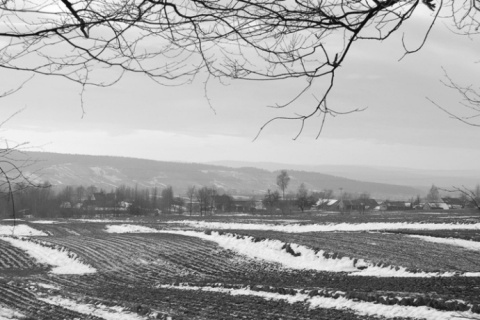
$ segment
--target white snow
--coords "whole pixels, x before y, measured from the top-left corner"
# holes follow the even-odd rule
[[[34,221],[30,221],[30,223],[39,224],[58,224],[63,223],[59,221],[47,220],[36,220]]]
[[[331,224],[309,224],[303,225],[297,224],[283,225],[248,223],[235,223],[213,222],[197,221],[184,220],[180,221],[170,221],[167,223],[176,224],[182,224],[197,228],[218,229],[229,230],[233,229],[244,230],[256,230],[275,231],[291,233],[322,232],[345,231],[393,230],[401,229],[418,230],[480,230],[480,223],[472,224],[432,223],[409,223],[405,222],[393,223],[386,223],[382,222],[374,223],[363,223],[353,224],[349,223]]]
[[[14,310],[1,306],[0,307],[0,320],[7,320],[16,319],[20,319],[25,317],[24,315]]]
[[[142,317],[132,312],[127,311],[123,308],[118,306],[110,307],[101,304],[97,305],[89,304],[79,303],[75,301],[57,296],[45,298],[46,297],[36,297],[40,300],[47,303],[55,305],[80,313],[87,315],[91,315],[102,318],[108,320],[142,320],[149,319],[146,317]]]
[[[123,225],[107,225],[105,231],[108,233],[156,233],[161,232],[157,229],[138,225],[125,224],[121,224]]]
[[[130,220],[124,220],[106,219],[70,219],[69,222],[79,222],[98,223],[126,223],[133,222]]]
[[[158,287],[169,289],[216,292],[233,295],[245,295],[261,297],[267,300],[284,300],[289,303],[305,302],[309,304],[311,308],[335,309],[340,310],[351,311],[357,314],[364,315],[390,318],[399,317],[409,317],[417,319],[435,320],[472,319],[480,319],[480,315],[473,313],[471,311],[457,312],[441,311],[423,306],[417,307],[410,306],[390,305],[377,304],[369,302],[359,301],[355,301],[341,297],[336,299],[332,298],[316,296],[310,297],[306,294],[284,295],[276,293],[258,291],[254,291],[246,288],[238,289],[232,289],[213,287],[179,286],[162,285]]]
[[[477,251],[480,251],[480,242],[461,239],[449,238],[444,238],[428,236],[414,235],[409,235],[409,237],[417,238],[422,240],[425,241],[436,243],[446,244],[456,246],[462,247],[466,249]]]
[[[68,233],[75,236],[79,236],[81,235],[77,232],[73,230],[67,228],[63,229]]]
[[[47,264],[53,267],[51,272],[55,274],[80,274],[95,273],[96,269],[79,261],[76,255],[63,248],[59,248],[59,250],[44,246],[40,244],[30,241],[26,238],[21,238],[1,237],[0,239],[7,242],[24,251],[30,256],[40,263]]]
[[[21,224],[14,227],[11,225],[0,225],[0,236],[3,235],[28,236],[47,236],[49,235],[44,232],[30,227],[30,226],[23,224]]]
[[[310,221],[308,220],[303,220],[285,219],[254,219],[256,220],[248,219],[243,219],[239,221],[241,221],[254,222],[252,223],[261,222],[272,222],[282,224],[286,224],[306,222]]]
[[[442,311],[424,306],[417,307],[413,306],[387,305],[371,303],[372,302],[355,301],[341,297],[336,299],[316,296],[307,300],[310,304],[311,308],[324,308],[342,310],[351,310],[357,314],[362,315],[392,318],[398,317],[419,319],[434,320],[472,319],[480,319],[480,315],[474,313],[470,311],[458,312],[460,311]]]
[[[52,284],[42,283],[36,283],[36,285],[42,288],[47,289],[51,289],[60,290],[61,288],[57,286]]]

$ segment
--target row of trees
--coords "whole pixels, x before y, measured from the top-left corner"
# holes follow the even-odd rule
[[[116,212],[128,209],[129,213],[137,215],[154,212],[170,213],[187,211],[191,215],[199,211],[201,216],[211,214],[218,210],[225,212],[241,210],[251,210],[258,205],[257,200],[253,197],[241,200],[236,200],[230,195],[219,192],[215,187],[189,186],[184,197],[175,196],[172,185],[160,189],[156,188],[141,188],[122,185],[111,191],[107,192],[94,186],[67,186],[57,191],[47,182],[40,185],[30,185],[26,183],[20,183],[13,185],[12,193],[0,197],[0,214],[4,216],[11,215],[13,211],[20,215],[32,215],[42,217],[68,215],[74,211],[78,213],[99,208]],[[268,190],[261,200],[264,208],[271,213],[275,211],[287,212],[299,209],[303,211],[312,207],[320,200],[332,199],[336,196],[331,188],[320,192],[311,192],[303,182],[294,193],[286,193],[291,178],[284,169],[276,178],[278,190]],[[478,209],[480,202],[480,184],[474,189],[469,189],[464,187],[451,190],[441,189],[433,185],[424,200],[428,202],[436,202],[441,201],[440,192],[456,192],[460,195],[459,199],[464,203],[473,203]],[[345,200],[366,200],[370,198],[369,193],[353,194],[341,191],[337,198]],[[418,197],[409,201],[413,204],[420,204],[422,198]]]
[[[289,184],[290,178],[286,170],[282,170],[276,180],[277,186],[282,193],[281,197],[279,191],[274,191],[268,190],[264,197],[263,202],[265,208],[269,211],[279,209],[283,212],[290,209],[294,206],[298,208],[303,212],[306,209],[311,207],[320,200],[332,199],[335,197],[333,190],[329,189],[319,192],[310,192],[303,182],[298,188],[296,193],[291,193],[285,194]],[[450,196],[454,192],[458,197],[459,201],[465,205],[468,204],[480,209],[480,185],[477,185],[473,190],[464,186],[460,187],[453,187],[449,189],[442,189],[433,185],[424,199],[425,202],[442,202],[440,192],[442,191]],[[371,198],[370,194],[367,192],[356,194],[345,192],[341,189],[337,198],[344,200],[367,200]],[[416,198],[412,198],[408,201],[412,205],[419,205],[423,202],[419,194]]]
[[[168,186],[160,191],[156,188],[141,188],[122,185],[109,192],[94,186],[67,186],[59,190],[55,189],[47,182],[40,185],[29,185],[20,183],[15,185],[11,195],[7,194],[0,198],[0,215],[7,216],[11,216],[15,212],[17,216],[32,215],[40,217],[65,216],[84,213],[86,211],[96,210],[96,208],[116,212],[127,209],[130,214],[139,214],[161,210],[162,212],[169,213],[180,210],[184,205],[183,198],[174,195],[173,187]]]
[[[286,170],[282,170],[276,178],[276,183],[282,194],[281,198],[279,191],[274,191],[268,190],[266,195],[264,196],[263,203],[268,212],[279,208],[283,212],[286,210],[291,210],[292,207],[298,208],[303,212],[314,205],[320,200],[332,199],[334,196],[334,191],[330,189],[326,189],[322,191],[316,191],[312,192],[308,190],[305,184],[301,183],[295,193],[285,194],[291,179]],[[365,200],[370,198],[370,194],[366,192],[355,194],[341,191],[339,197],[340,199],[349,200],[357,200],[355,199]]]
[[[9,193],[0,198],[0,216],[12,216],[14,212],[17,217],[28,215],[40,217],[49,217],[82,215],[90,211],[113,212],[127,212],[134,215],[163,212],[167,214],[172,213],[181,213],[185,211],[191,214],[198,212],[202,215],[213,214],[216,210],[227,211],[232,211],[236,208],[234,198],[227,194],[220,194],[215,187],[202,187],[192,186],[187,189],[186,197],[176,196],[172,186],[168,186],[160,190],[156,188],[141,188],[122,185],[109,192],[94,186],[67,186],[59,190],[54,188],[48,182],[41,185],[16,184],[11,197]],[[252,198],[247,206],[254,207],[255,202]]]

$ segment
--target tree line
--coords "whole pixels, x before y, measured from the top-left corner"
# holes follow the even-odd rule
[[[172,186],[168,186],[161,188],[142,188],[123,185],[109,191],[100,189],[93,185],[87,187],[83,186],[66,186],[60,189],[53,187],[50,183],[46,182],[40,185],[32,185],[24,183],[15,184],[11,194],[7,192],[0,197],[0,216],[7,217],[22,217],[31,215],[37,217],[62,217],[79,216],[95,212],[99,214],[106,213],[125,213],[136,215],[162,213],[168,214],[173,213],[198,213],[202,216],[212,214],[218,210],[227,212],[236,210],[234,198],[230,195],[221,193],[214,187],[206,187],[190,186],[187,190],[185,197],[176,195]],[[249,206],[254,204],[255,200],[251,199]]]
[[[301,183],[296,192],[287,192],[289,184],[291,179],[286,170],[282,170],[276,179],[278,190],[269,190],[260,198],[250,197],[236,198],[213,187],[190,185],[183,197],[175,195],[172,185],[161,188],[142,188],[122,185],[108,192],[93,185],[87,187],[81,186],[66,186],[61,189],[54,188],[47,182],[37,185],[22,183],[15,184],[11,194],[7,193],[0,197],[0,216],[23,216],[30,215],[38,217],[64,217],[87,214],[92,212],[125,213],[136,215],[162,213],[166,214],[175,213],[182,213],[206,215],[211,215],[217,212],[227,212],[240,211],[252,213],[258,211],[272,214],[278,212],[285,214],[300,210],[302,212],[315,206],[318,202],[335,198],[345,200],[361,200],[366,201],[371,198],[368,192],[357,194],[345,192],[341,189],[337,196],[332,189],[326,189],[322,191],[309,191],[305,184]],[[441,189],[433,185],[424,200],[428,202],[436,202],[441,200],[440,191],[457,192],[461,201],[471,203],[478,208],[480,203],[480,184],[474,189],[468,189],[464,187],[451,190]],[[410,203],[419,205],[422,200],[419,195],[415,198],[410,199]]]

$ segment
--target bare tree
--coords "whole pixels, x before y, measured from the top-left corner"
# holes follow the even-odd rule
[[[447,114],[452,118],[468,125],[476,127],[480,127],[480,87],[476,88],[472,85],[462,85],[453,80],[445,70],[445,76],[447,80],[443,83],[448,87],[458,92],[460,99],[459,104],[461,108],[457,108],[453,111],[432,99],[428,98],[432,103]]]
[[[216,207],[216,198],[218,194],[218,192],[215,186],[210,187],[212,188],[208,188],[209,194],[209,205],[210,213],[213,214],[215,213]]]
[[[479,211],[480,209],[480,185],[476,184],[478,185],[473,189],[468,188],[464,186],[458,187],[453,186],[452,189],[442,189],[449,192],[456,192],[460,193],[461,197],[465,200],[465,204],[470,203],[475,206]]]
[[[404,0],[355,1],[343,0],[253,1],[141,0],[115,1],[104,0],[80,1],[64,0],[60,1],[46,0],[42,1],[0,1],[0,66],[5,69],[27,71],[37,74],[62,77],[80,84],[82,93],[85,86],[107,86],[117,83],[126,72],[146,75],[156,82],[179,84],[190,82],[201,71],[206,71],[209,78],[223,82],[231,79],[264,80],[305,79],[305,85],[286,102],[275,103],[273,107],[282,108],[291,105],[310,90],[316,79],[326,79],[326,86],[315,94],[317,100],[309,112],[270,119],[259,131],[273,120],[298,120],[301,124],[298,134],[302,132],[305,122],[319,115],[319,135],[327,115],[343,114],[326,104],[335,82],[337,71],[344,63],[355,43],[361,41],[383,41],[389,37],[422,6],[432,10],[431,25],[423,31],[424,40],[419,47],[409,48],[404,44],[405,54],[414,53],[422,47],[439,18],[452,23],[463,33],[470,34],[478,31],[480,1]]]
[[[193,207],[193,199],[195,195],[195,188],[197,188],[193,185],[194,186],[189,186],[186,193],[187,197],[189,200],[189,210],[190,216],[192,215]]]
[[[426,197],[426,201],[429,202],[436,202],[440,200],[440,198],[439,189],[434,185],[432,185],[429,191],[429,192]]]
[[[285,191],[287,188],[290,181],[290,178],[286,170],[282,170],[278,176],[277,175],[277,180],[276,182],[278,186],[282,191],[282,199],[285,199]]]
[[[297,191],[296,199],[297,205],[303,213],[306,208],[310,207],[315,204],[315,200],[313,196],[308,194],[310,193],[309,192],[304,183],[303,184],[302,182]]]
[[[365,191],[361,193],[360,193],[358,197],[358,199],[365,202],[366,201],[370,199],[371,197],[370,193]]]
[[[17,143],[1,138],[0,139],[0,196],[6,198],[9,205],[7,209],[13,218],[13,224],[15,227],[16,221],[16,216],[15,193],[22,192],[27,189],[34,187],[41,187],[50,188],[49,184],[40,185],[31,179],[31,175],[26,173],[27,168],[35,162],[35,160],[31,158],[24,152],[28,145],[28,143]],[[5,120],[0,123],[0,128],[9,120],[19,112],[16,112]],[[10,91],[0,96],[10,95],[16,91]]]
[[[276,190],[273,192],[270,191],[270,189],[268,189],[267,193],[264,197],[263,201],[262,201],[264,205],[270,213],[273,213],[273,209],[277,207],[279,203],[280,199],[279,200],[280,196],[277,190]]]
[[[174,195],[172,186],[167,186],[166,188],[162,190],[161,194],[162,198],[161,201],[162,207],[162,211],[165,213],[171,213],[171,210],[174,203]]]
[[[200,215],[202,216],[204,212],[206,216],[207,213],[211,202],[211,192],[209,188],[204,186],[196,191],[196,197],[200,207]]]

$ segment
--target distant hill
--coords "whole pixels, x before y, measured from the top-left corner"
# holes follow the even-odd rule
[[[38,181],[49,181],[53,186],[77,185],[94,185],[107,191],[123,184],[131,186],[146,187],[164,187],[170,184],[178,195],[184,193],[188,186],[195,185],[214,186],[232,194],[247,195],[265,193],[268,189],[277,190],[276,181],[278,170],[269,171],[264,169],[249,167],[235,168],[210,164],[170,162],[121,157],[80,155],[34,152],[27,152],[27,155],[36,160],[28,169],[31,175]],[[292,170],[285,168],[288,172],[292,180],[287,191],[295,192],[301,183],[305,183],[308,189],[320,191],[326,189],[331,189],[338,194],[340,189],[346,192],[353,193],[369,192],[373,197],[395,199],[413,197],[423,191],[412,187],[389,184],[359,181],[322,173],[297,170]]]
[[[209,164],[229,166],[235,168],[249,166],[268,170],[272,171],[284,168],[289,168],[295,170],[299,170],[317,172],[356,180],[400,185],[411,186],[422,190],[426,193],[432,184],[448,189],[453,185],[458,186],[464,185],[468,187],[473,188],[480,183],[480,165],[478,170],[465,170],[461,169],[455,170],[427,170],[406,168],[340,165],[294,165],[266,162],[217,161]]]

